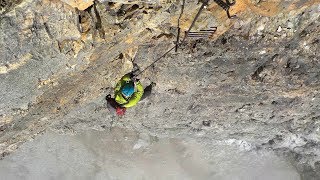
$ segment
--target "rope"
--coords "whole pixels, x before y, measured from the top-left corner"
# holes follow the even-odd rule
[[[153,62],[143,70],[139,72],[140,73],[133,75],[136,77],[144,72],[153,65],[164,57],[170,52],[174,49],[177,49],[178,46],[182,44],[185,40],[187,38],[188,34],[194,25],[196,21],[201,13],[201,12],[208,3],[209,0],[204,0],[198,12],[193,20],[193,21],[185,35],[181,43],[177,42],[179,41],[179,39],[177,36],[177,40],[176,45],[171,48]],[[184,10],[185,0],[183,0],[183,2],[181,12],[178,21],[178,31],[181,29],[180,28],[180,19],[182,16]],[[179,36],[179,32],[178,32],[178,37]]]
[[[176,42],[175,48],[175,52],[177,52],[179,44],[180,32],[181,28],[180,30],[180,20],[184,12],[185,0],[183,0],[181,8],[181,10],[178,20],[178,25],[177,26],[178,30]]]
[[[175,46],[174,46],[167,51],[161,56],[158,58],[143,70],[141,71],[137,74],[134,76],[137,76],[141,74],[146,70],[152,66],[154,64],[160,60],[164,57],[170,52],[174,49],[175,49]]]

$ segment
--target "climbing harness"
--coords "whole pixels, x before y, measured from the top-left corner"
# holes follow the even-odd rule
[[[190,37],[191,38],[199,38],[208,37],[217,31],[217,27],[210,27],[210,29],[205,30],[201,30],[198,32],[191,32],[191,30],[195,24],[202,11],[208,4],[209,0],[201,0],[202,4],[199,9],[196,15],[187,31],[186,31],[183,39],[180,43],[179,41],[180,33],[181,30],[180,25],[180,20],[184,12],[185,0],[183,0],[181,10],[181,12],[178,19],[178,25],[177,29],[178,29],[176,42],[174,46],[169,49],[163,54],[155,60],[143,70],[137,73],[136,72],[132,72],[132,77],[130,78],[135,78],[139,75],[143,73],[164,57],[174,49],[177,52],[179,46],[185,42],[186,38]],[[227,12],[228,18],[232,18],[236,16],[235,15],[231,16],[230,15],[229,11],[230,7],[234,5],[236,1],[234,0],[226,0],[226,3],[222,0],[214,0],[214,2],[215,2]],[[120,106],[116,103],[114,99],[111,98],[111,95],[107,95],[107,100],[110,104],[111,105],[116,108],[116,114],[119,116],[123,116],[127,109]],[[99,23],[96,23],[96,29],[99,29]],[[113,122],[112,120],[110,128],[112,127]],[[97,19],[99,20],[100,18],[97,14]],[[96,12],[96,8],[94,5],[94,9]],[[104,31],[103,33],[99,33],[103,35],[104,35]]]

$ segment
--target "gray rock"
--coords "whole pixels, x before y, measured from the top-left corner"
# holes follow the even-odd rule
[[[79,20],[79,12],[61,2],[41,1],[26,1],[1,17],[1,33],[0,90],[0,150],[4,156],[12,152],[22,144],[48,128],[61,133],[74,133],[92,129],[101,130],[107,128],[121,127],[160,137],[178,137],[189,138],[200,137],[208,140],[228,142],[249,151],[269,150],[287,158],[299,171],[303,179],[316,179],[320,177],[318,165],[320,161],[319,142],[320,101],[319,22],[318,5],[310,5],[305,9],[296,9],[289,12],[285,11],[275,16],[262,18],[258,15],[246,11],[240,16],[242,20],[222,21],[208,12],[195,27],[197,31],[207,23],[206,19],[214,19],[222,24],[217,24],[219,36],[208,39],[193,40],[187,39],[186,43],[182,44],[177,53],[172,52],[138,76],[146,86],[151,80],[157,84],[150,98],[140,102],[136,107],[127,110],[126,116],[119,118],[106,109],[104,98],[112,89],[119,78],[132,69],[134,62],[143,70],[170,48],[174,46],[176,25],[179,9],[176,12],[171,4],[164,4],[162,8],[139,7],[135,9],[133,5],[122,5],[110,7],[114,12],[105,11],[107,4],[97,4],[96,9],[92,7],[80,13],[84,18]],[[192,12],[195,3],[189,1],[184,12]],[[234,21],[238,21],[234,29],[228,29]],[[226,13],[222,11],[218,13],[223,19]],[[80,33],[80,26],[89,31]],[[283,30],[277,32],[279,25]],[[172,13],[167,13],[168,7]]]

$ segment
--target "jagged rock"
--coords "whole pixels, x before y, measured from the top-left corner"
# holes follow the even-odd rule
[[[84,10],[91,6],[92,4],[93,6],[93,1],[95,0],[61,0],[61,1],[66,3],[71,6],[75,8],[78,8],[80,10]]]
[[[62,133],[73,133],[89,129],[103,129],[112,126],[120,126],[160,136],[180,136],[189,137],[198,136],[219,141],[227,141],[238,146],[240,141],[249,150],[269,149],[291,160],[305,179],[319,178],[318,164],[320,160],[319,113],[320,105],[319,4],[315,1],[253,1],[240,1],[230,10],[231,14],[237,14],[238,18],[229,20],[222,8],[212,2],[207,8],[196,23],[193,30],[197,31],[216,26],[218,31],[207,39],[189,39],[175,52],[169,54],[138,76],[146,86],[151,81],[158,83],[152,96],[129,110],[123,119],[117,120],[105,107],[105,95],[111,92],[116,82],[124,74],[130,72],[134,64],[143,70],[170,48],[174,46],[178,18],[180,13],[180,2],[144,4],[97,3],[93,6],[91,1],[82,1],[83,5],[66,4],[61,1],[38,0],[36,1],[23,1],[14,6],[10,5],[1,17],[0,42],[0,51],[3,58],[0,61],[0,151],[4,156],[15,150],[22,143],[49,128]],[[185,7],[180,26],[182,32],[187,30],[200,5],[195,1],[187,1]]]

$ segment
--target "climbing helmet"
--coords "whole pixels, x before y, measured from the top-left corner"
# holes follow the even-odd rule
[[[134,82],[130,81],[128,83],[127,81],[121,89],[121,91],[122,95],[126,98],[129,98],[134,92]]]

